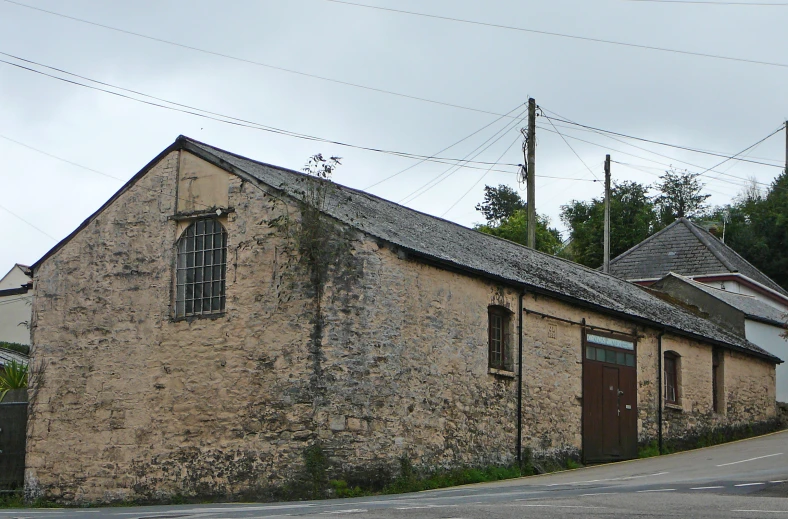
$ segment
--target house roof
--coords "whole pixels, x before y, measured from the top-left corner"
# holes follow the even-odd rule
[[[11,350],[4,348],[0,348],[0,365],[4,365],[14,361],[21,364],[27,365],[29,361],[29,357],[21,353]]]
[[[788,291],[769,278],[728,246],[705,229],[685,218],[679,219],[610,261],[610,273],[623,279],[630,280],[659,279],[672,272],[685,276],[696,276],[726,273],[739,273],[756,282],[788,298]]]
[[[641,324],[648,325],[743,352],[777,363],[783,361],[768,352],[704,319],[654,296],[644,289],[614,276],[602,273],[570,261],[536,251],[512,242],[473,230],[443,219],[431,216],[397,204],[368,193],[333,183],[334,188],[327,191],[324,212],[335,219],[427,262],[504,282]],[[75,231],[52,249],[33,266],[34,270],[44,262],[168,153],[180,149],[188,151],[215,165],[250,181],[256,181],[292,198],[301,199],[304,191],[303,183],[320,181],[305,174],[260,162],[181,136],[175,143],[161,153]]]
[[[786,327],[785,320],[786,316],[784,312],[760,300],[754,296],[736,293],[716,288],[675,273],[670,273],[667,277],[673,277],[724,302],[730,306],[740,311],[750,318],[782,327]]]

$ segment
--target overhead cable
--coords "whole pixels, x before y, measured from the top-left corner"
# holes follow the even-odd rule
[[[549,31],[485,22],[404,10],[379,6],[375,6],[342,0],[324,0],[324,1],[351,6],[435,19],[507,30],[551,36],[633,48],[673,53],[722,60],[747,63],[784,68],[788,68],[788,64],[784,63],[757,60],[683,50],[617,41],[591,37],[587,37]]]
[[[417,96],[337,79],[274,65],[190,45],[148,35],[76,17],[11,0],[2,0],[8,3],[55,16],[125,34],[185,49],[235,61],[320,80],[389,95],[454,108],[493,115],[503,115],[493,111],[485,110]]]
[[[124,94],[82,83],[34,69],[30,67],[4,60],[0,60],[0,62],[31,72],[74,85],[103,92],[123,98],[153,106],[179,112],[236,126],[245,127],[300,139],[326,143],[340,146],[413,159],[423,159],[438,163],[449,164],[470,162],[484,166],[493,164],[489,162],[475,161],[464,161],[457,159],[442,157],[433,157],[405,152],[375,148],[347,143],[325,138],[313,136],[257,123],[246,123],[239,119],[222,115],[223,119],[209,114],[216,113],[197,108],[189,109],[180,108],[178,103],[163,101],[175,106],[169,106]],[[465,165],[459,167],[484,170],[484,167],[477,167]],[[505,164],[511,166],[517,166],[517,164]],[[199,113],[194,110],[198,110],[206,113]]]

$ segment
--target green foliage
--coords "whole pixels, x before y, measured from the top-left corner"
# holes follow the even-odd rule
[[[497,188],[491,186],[485,185],[484,202],[480,203],[476,205],[476,210],[481,212],[485,217],[486,221],[491,225],[499,224],[501,221],[510,217],[518,211],[526,209],[526,203],[521,197],[518,192],[502,183]]]
[[[0,371],[0,402],[10,390],[25,389],[28,385],[28,366],[13,360],[10,363],[5,365]]]
[[[516,466],[491,466],[480,468],[462,468],[447,470],[437,470],[426,474],[418,475],[414,473],[408,461],[406,465],[401,461],[401,474],[393,483],[385,488],[383,493],[388,494],[414,492],[468,484],[495,481],[520,477],[525,474]]]
[[[345,480],[330,480],[329,484],[333,491],[335,497],[340,498],[350,498],[370,495],[358,486],[350,488]]]
[[[17,352],[25,355],[29,355],[30,351],[30,346],[18,343],[8,342],[4,341],[0,341],[0,348],[1,348]]]
[[[660,193],[653,198],[662,226],[667,226],[678,218],[685,217],[689,218],[701,215],[707,208],[705,202],[711,195],[701,193],[704,186],[698,179],[700,173],[691,173],[687,171],[678,171],[671,169],[661,176],[659,182],[655,183],[654,187]]]
[[[509,240],[520,244],[525,245],[527,241],[527,211],[523,209],[517,211],[512,215],[503,219],[499,224],[476,225],[475,229],[481,232]],[[558,230],[549,227],[549,220],[546,216],[537,215],[537,221],[535,245],[537,250],[550,254],[556,254],[561,248],[562,244],[560,234]]]
[[[720,223],[717,234],[721,239],[722,224],[725,220],[725,243],[731,247],[765,274],[783,287],[788,287],[788,175],[784,173],[775,179],[767,190],[762,191],[754,184],[744,191],[733,204],[717,208],[711,217]]]
[[[656,456],[660,455],[658,443],[655,439],[649,443],[639,447],[638,452],[638,458],[647,458]]]
[[[583,467],[583,465],[575,460],[571,458],[567,458],[566,463],[566,468],[570,470],[577,469]]]
[[[659,229],[659,221],[652,202],[648,196],[648,188],[636,182],[625,181],[621,183],[614,183],[611,189],[610,213],[611,225],[611,259],[642,241]],[[561,219],[570,229],[571,243],[566,257],[589,267],[596,268],[602,264],[604,251],[604,200],[602,196],[589,201],[573,201],[569,204],[562,206]]]
[[[305,470],[310,488],[311,493],[314,498],[322,497],[325,491],[328,481],[327,474],[329,462],[320,443],[316,443],[304,449],[304,454]]]

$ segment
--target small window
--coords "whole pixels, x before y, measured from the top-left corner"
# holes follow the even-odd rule
[[[489,325],[488,329],[489,337],[489,367],[496,369],[506,370],[510,369],[510,362],[508,349],[509,335],[509,326],[510,314],[506,309],[499,307],[490,307],[488,311]]]
[[[715,413],[724,414],[725,407],[724,402],[724,379],[723,368],[724,358],[722,352],[716,348],[712,354],[712,390],[713,410]]]
[[[671,352],[666,352],[664,356],[664,377],[665,381],[664,385],[665,393],[664,397],[666,403],[678,405],[679,401],[679,393],[678,376],[679,356]]]
[[[184,232],[178,241],[177,248],[176,291],[175,311],[176,318],[221,313],[225,308],[225,284],[227,249],[227,234],[223,226],[216,219],[202,219],[191,224]]]

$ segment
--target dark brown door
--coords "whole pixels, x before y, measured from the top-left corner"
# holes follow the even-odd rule
[[[586,462],[600,462],[637,458],[637,380],[635,343],[630,341],[632,349],[628,351],[605,344],[596,344],[584,340],[583,385],[583,457]]]
[[[603,366],[602,408],[601,421],[602,441],[604,452],[610,456],[616,458],[621,458],[621,436],[619,400],[619,371],[618,367]]]

